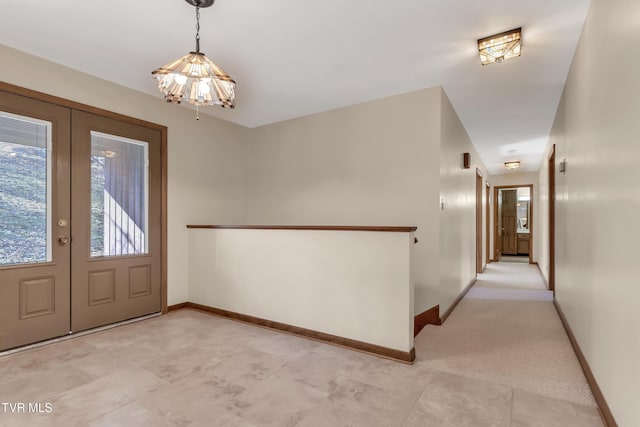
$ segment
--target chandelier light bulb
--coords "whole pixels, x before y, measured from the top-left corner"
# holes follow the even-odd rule
[[[179,74],[173,74],[175,80],[177,84],[182,85],[186,84],[187,78],[185,75]]]

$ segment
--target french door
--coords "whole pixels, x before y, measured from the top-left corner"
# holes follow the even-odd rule
[[[161,307],[161,134],[158,130],[0,91],[0,351],[35,342],[160,311]]]
[[[69,109],[7,93],[0,91],[0,350],[6,349],[68,333],[70,322],[70,247],[62,242],[69,236],[70,200],[70,166],[69,162],[71,113]]]

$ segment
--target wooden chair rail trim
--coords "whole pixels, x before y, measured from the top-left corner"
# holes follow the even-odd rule
[[[187,225],[187,229],[244,229],[267,230],[309,230],[332,231],[362,231],[385,232],[413,232],[417,230],[417,227],[389,226],[316,226],[294,225]]]

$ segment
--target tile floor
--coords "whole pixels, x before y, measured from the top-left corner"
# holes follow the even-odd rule
[[[438,365],[438,358],[423,349],[430,344],[419,335],[417,342],[418,358],[412,366],[184,309],[167,315],[0,358],[0,403],[51,403],[53,413],[12,413],[0,407],[0,426],[128,426],[247,426],[364,426],[456,426],[544,426],[579,427],[602,426],[596,408],[560,398],[551,398],[528,390],[527,383],[509,384],[502,378],[479,378],[462,369],[457,372],[447,372],[447,367]],[[448,322],[460,313],[456,309]],[[427,326],[427,332],[439,327]]]

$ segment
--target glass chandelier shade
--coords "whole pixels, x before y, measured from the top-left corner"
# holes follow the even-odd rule
[[[506,60],[521,56],[522,39],[521,34],[521,28],[508,31],[478,40],[478,49],[480,56],[482,65],[494,63],[500,63]]]
[[[201,52],[192,52],[151,72],[157,79],[159,88],[167,102],[180,103],[184,101],[197,106],[218,105],[225,108],[235,108],[235,81]]]
[[[513,170],[519,168],[520,166],[520,161],[510,161],[504,163],[505,168],[509,170]]]
[[[218,105],[225,108],[235,108],[235,81],[200,51],[200,37],[199,33],[200,27],[200,7],[207,7],[213,4],[215,0],[185,0],[196,7],[196,50],[191,52],[184,56],[153,71],[152,74],[157,80],[159,90],[164,94],[164,98],[167,102],[176,103],[186,102],[198,106]]]

